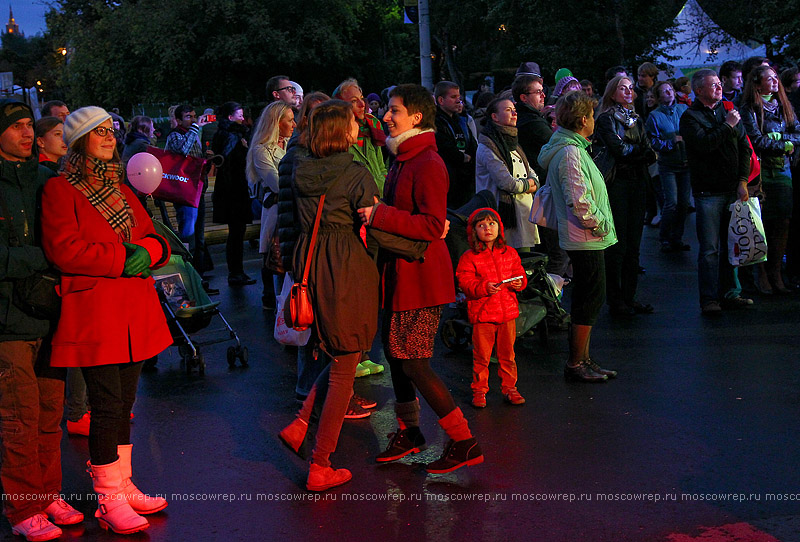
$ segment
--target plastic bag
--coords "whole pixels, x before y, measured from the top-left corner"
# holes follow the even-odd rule
[[[751,197],[745,202],[738,200],[729,207],[732,213],[728,231],[728,248],[729,262],[734,266],[745,266],[764,262],[767,258],[767,245],[761,215],[760,204],[758,198]]]
[[[311,333],[311,329],[307,328],[302,331],[290,328],[286,323],[284,316],[284,308],[294,282],[290,273],[286,273],[284,279],[281,291],[276,299],[277,303],[277,307],[274,331],[274,337],[280,344],[296,346],[303,346],[308,343]]]

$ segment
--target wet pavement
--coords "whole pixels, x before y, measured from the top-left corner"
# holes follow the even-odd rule
[[[696,280],[696,240],[688,234],[692,252],[666,255],[659,253],[656,230],[646,229],[641,260],[647,271],[640,281],[640,300],[656,305],[656,312],[630,321],[612,321],[604,311],[593,337],[593,355],[602,365],[619,370],[619,379],[602,384],[570,384],[561,375],[567,352],[565,333],[553,333],[544,346],[536,337],[517,342],[519,388],[528,403],[520,408],[503,404],[496,373],[491,376],[487,409],[470,408],[470,352],[452,354],[438,342],[434,364],[464,411],[484,451],[486,462],[445,475],[427,475],[423,465],[437,458],[446,439],[424,401],[421,425],[430,449],[395,463],[379,465],[373,461],[394,428],[392,385],[387,373],[356,379],[356,392],[379,402],[371,418],[345,422],[333,464],[353,471],[353,481],[321,495],[304,490],[307,465],[280,445],[276,434],[294,415],[295,356],[272,340],[273,316],[260,308],[260,285],[231,289],[227,287],[223,247],[212,247],[217,267],[210,282],[220,289],[221,310],[249,349],[250,366],[229,370],[225,355],[230,342],[202,347],[207,366],[205,376],[186,375],[174,346],[159,357],[158,372],[142,374],[132,430],[135,481],[144,491],[164,494],[171,503],[163,513],[149,516],[150,530],[128,537],[106,534],[90,516],[82,526],[65,528],[64,540],[321,540],[375,541],[402,540],[670,541],[800,541],[800,475],[797,445],[800,384],[798,361],[800,295],[756,298],[755,310],[725,313],[713,321],[699,315]],[[63,437],[64,492],[70,502],[89,516],[94,512],[90,480],[84,471],[89,449],[85,437]],[[258,255],[248,247],[246,272],[258,277]],[[0,531],[4,540],[16,539],[4,519]],[[384,359],[377,341],[372,360]]]

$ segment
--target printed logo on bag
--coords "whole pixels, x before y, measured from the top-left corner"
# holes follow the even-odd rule
[[[186,177],[178,175],[173,174],[163,173],[163,179],[169,180],[180,181],[178,182],[188,183],[190,179]]]

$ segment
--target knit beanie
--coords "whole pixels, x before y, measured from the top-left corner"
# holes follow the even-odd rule
[[[567,68],[561,68],[556,72],[555,79],[556,84],[558,84],[561,79],[568,76],[573,76],[573,73]]]
[[[380,102],[380,97],[375,93],[370,93],[366,98],[367,103],[371,102],[372,101],[376,101]]]
[[[63,138],[68,147],[71,147],[73,143],[85,135],[105,121],[111,119],[111,115],[102,108],[94,106],[88,106],[79,109],[68,115],[64,124]]]
[[[564,88],[571,82],[578,82],[577,78],[570,76],[565,76],[558,81],[553,92],[553,96],[558,96],[560,97],[563,93]]]
[[[505,227],[497,211],[492,208],[486,207],[477,209],[470,214],[467,223],[467,239],[471,240],[476,223],[476,219],[478,215],[487,212],[495,216],[495,219],[499,225],[498,230],[498,238],[504,238],[504,229]]]
[[[0,134],[6,131],[11,125],[24,118],[29,118],[33,120],[33,115],[31,109],[24,103],[14,100],[7,100],[4,104],[0,104]]]

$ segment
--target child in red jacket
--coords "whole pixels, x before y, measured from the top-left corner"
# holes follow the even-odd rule
[[[517,389],[517,369],[515,361],[514,344],[516,336],[516,319],[519,315],[519,308],[515,292],[523,290],[528,282],[518,254],[515,249],[506,245],[503,232],[503,225],[497,212],[489,208],[482,208],[473,212],[468,219],[467,235],[472,248],[461,256],[456,273],[458,284],[467,297],[468,317],[473,326],[473,381],[471,385],[473,396],[472,405],[478,408],[485,407],[488,388],[489,364],[492,350],[496,343],[502,392],[506,401],[514,405],[521,405],[526,402]]]

